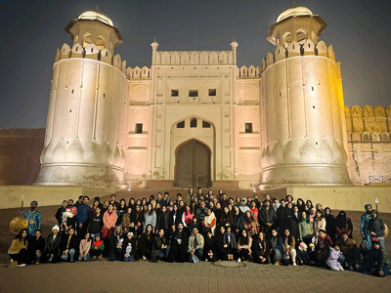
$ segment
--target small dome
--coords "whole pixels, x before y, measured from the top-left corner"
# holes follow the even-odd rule
[[[86,11],[79,16],[78,19],[83,20],[98,20],[108,25],[113,26],[114,26],[112,20],[101,12],[93,11]]]
[[[312,16],[313,14],[308,8],[301,6],[297,6],[288,9],[281,13],[277,19],[277,22],[279,22],[288,18],[292,16]]]

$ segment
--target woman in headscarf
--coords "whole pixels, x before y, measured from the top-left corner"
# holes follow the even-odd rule
[[[216,222],[216,218],[213,212],[209,209],[208,209],[203,221],[202,220],[202,224],[204,232],[203,234],[206,235],[207,230],[209,229],[211,230],[213,235],[215,234]]]
[[[353,238],[352,236],[353,226],[350,218],[346,215],[345,211],[340,211],[338,215],[335,219],[336,236],[337,239],[341,238],[343,232],[346,232],[349,238]]]
[[[328,207],[326,207],[324,211],[324,214],[326,222],[326,233],[330,236],[333,241],[334,243],[336,239],[335,223],[335,219],[334,215],[331,214],[331,209]]]

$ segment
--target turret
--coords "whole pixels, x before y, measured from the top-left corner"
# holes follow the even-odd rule
[[[305,7],[294,7],[285,11],[278,17],[277,22],[271,26],[267,39],[276,46],[274,53],[269,52],[262,65],[260,110],[263,129],[261,133],[262,157],[261,187],[265,189],[299,185],[350,185],[351,181],[347,169],[347,145],[344,114],[344,106],[339,64],[335,60],[333,48],[318,40],[326,25],[324,21]]]
[[[123,185],[126,160],[125,156],[126,146],[126,129],[128,105],[129,87],[126,64],[119,55],[113,56],[114,48],[122,42],[122,38],[110,19],[100,12],[89,11],[82,14],[67,26],[66,30],[74,41],[72,48],[65,43],[57,52],[53,70],[53,74],[45,138],[45,144],[41,156],[41,171],[35,184],[42,185],[76,185],[96,187],[117,188]]]

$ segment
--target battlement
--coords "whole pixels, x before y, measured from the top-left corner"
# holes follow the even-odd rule
[[[236,60],[234,58],[233,51],[157,51],[156,54],[155,65],[231,65],[235,64]]]
[[[344,107],[348,136],[348,140],[354,142],[391,142],[391,105],[385,108],[382,106],[377,106],[373,109],[371,106],[367,105],[362,108],[356,105],[350,108],[347,106]]]
[[[335,54],[332,45],[327,46],[325,42],[323,41],[318,42],[316,46],[312,40],[308,39],[307,41],[302,44],[293,41],[289,44],[287,49],[280,45],[276,46],[274,53],[268,52],[266,57],[263,60],[262,64],[260,68],[261,70],[260,75],[271,65],[281,60],[286,59],[291,57],[311,55],[318,56],[322,56],[330,59],[335,61]]]
[[[83,58],[95,60],[107,63],[115,67],[125,74],[127,79],[150,79],[150,69],[145,66],[141,68],[137,67],[133,69],[130,67],[126,67],[126,60],[121,61],[121,56],[117,54],[113,56],[107,49],[99,50],[95,44],[90,44],[84,48],[78,43],[75,43],[72,48],[66,43],[62,45],[61,49],[57,49],[55,59],[55,63],[63,59],[78,58]]]
[[[236,77],[240,79],[256,79],[260,77],[261,65],[256,67],[252,65],[248,67],[247,66],[243,66],[239,68],[237,68],[237,72]]]

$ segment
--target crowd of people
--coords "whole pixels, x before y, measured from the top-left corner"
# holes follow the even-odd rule
[[[267,193],[261,201],[256,193],[248,198],[229,197],[221,189],[215,196],[210,188],[205,195],[199,187],[196,194],[191,188],[185,201],[180,192],[172,201],[167,192],[140,199],[130,198],[127,202],[123,197],[118,203],[114,193],[109,200],[101,202],[99,197],[93,198],[92,207],[88,204],[90,200],[88,196],[80,196],[75,204],[72,199],[65,200],[54,216],[57,222],[46,239],[40,234],[41,216],[36,209],[38,202],[32,201],[30,209],[23,214],[28,220],[28,228],[21,231],[13,241],[8,252],[11,258],[11,265],[22,267],[27,263],[38,264],[42,262],[77,261],[87,261],[106,257],[111,261],[133,262],[140,259],[152,261],[185,262],[197,263],[201,261],[235,260],[239,262],[250,261],[261,264],[324,266],[336,271],[349,270],[380,276],[390,275],[391,261],[384,245],[385,225],[377,211],[369,204],[365,205],[365,213],[361,216],[360,231],[362,242],[357,244],[353,237],[353,223],[344,211],[340,211],[335,218],[329,207],[323,208],[319,202],[314,206],[311,200],[305,201],[299,198],[295,202],[291,195],[287,195],[285,199],[272,198]]]

